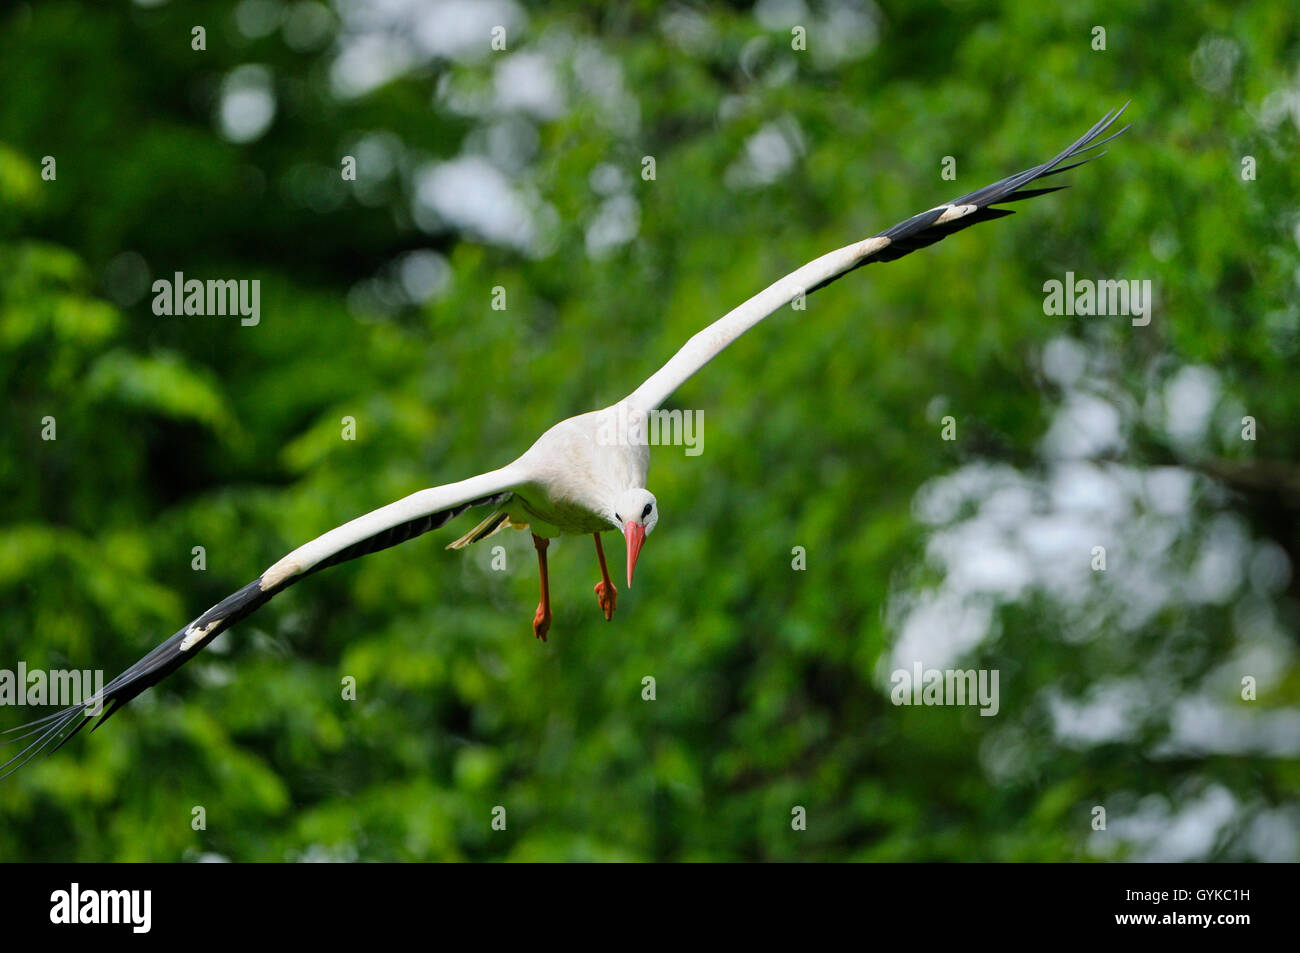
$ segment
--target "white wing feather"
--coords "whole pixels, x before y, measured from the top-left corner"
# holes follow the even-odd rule
[[[627,401],[636,411],[645,412],[656,409],[673,392],[737,338],[765,318],[797,297],[851,270],[867,257],[890,243],[888,238],[880,236],[863,240],[821,256],[781,279],[696,334],[660,369],[628,396]]]
[[[261,578],[262,589],[272,589],[289,577],[305,572],[327,559],[340,553],[350,547],[393,528],[441,511],[510,490],[522,481],[522,474],[514,464],[458,482],[422,490],[356,518],[329,531],[292,551],[264,572]]]
[[[667,397],[743,333],[803,293],[809,293],[869,261],[890,261],[936,242],[971,225],[1012,214],[1010,210],[992,207],[1056,191],[1064,186],[1033,189],[1024,188],[1035,180],[1069,170],[1091,160],[1095,155],[1064,167],[1061,163],[1097,148],[1124,132],[1128,126],[1101,139],[1128,106],[1119,109],[1109,111],[1092,128],[1054,158],[907,219],[884,232],[819,257],[787,275],[693,336],[669,361],[624,400],[631,414],[644,414],[659,407]]]

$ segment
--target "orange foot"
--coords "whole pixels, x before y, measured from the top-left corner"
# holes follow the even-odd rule
[[[547,635],[551,621],[551,614],[543,605],[539,604],[534,617],[533,624],[533,630],[536,637],[544,642],[547,641]]]
[[[612,582],[602,581],[595,584],[594,590],[598,598],[598,602],[607,620],[611,622],[616,606],[617,589]]]

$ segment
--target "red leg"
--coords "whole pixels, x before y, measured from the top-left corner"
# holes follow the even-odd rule
[[[547,641],[547,635],[552,618],[549,591],[547,559],[546,552],[550,541],[532,533],[534,545],[538,554],[540,585],[540,602],[535,614],[533,625],[533,629],[535,636],[543,641]]]
[[[595,546],[603,581],[597,583],[594,588],[598,601],[607,621],[611,620],[616,607],[616,601],[617,591],[609,575],[599,533],[594,534]]]

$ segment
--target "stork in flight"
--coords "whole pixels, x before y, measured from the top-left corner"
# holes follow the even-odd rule
[[[613,529],[622,532],[626,546],[626,581],[630,588],[637,557],[659,518],[656,497],[645,487],[650,452],[644,438],[648,414],[743,333],[799,296],[817,290],[857,268],[873,262],[892,261],[975,224],[1014,213],[994,206],[1053,192],[1065,186],[1025,188],[1036,180],[1077,167],[1102,153],[1062,165],[1120,135],[1128,126],[1101,139],[1128,105],[1104,115],[1088,132],[1051,160],[913,216],[887,230],[819,257],[789,274],[693,336],[665,365],[616,405],[563,420],[546,431],[521,457],[502,467],[458,482],[419,491],[331,530],[289,553],[257,578],[199,616],[109,683],[94,697],[8,731],[18,735],[7,742],[33,739],[0,768],[0,778],[68,741],[91,720],[84,715],[101,715],[96,727],[132,699],[180,667],[223,632],[293,584],[322,569],[394,546],[441,526],[473,508],[489,507],[489,516],[447,548],[459,549],[509,527],[531,531],[538,558],[541,597],[532,623],[535,636],[545,641],[551,620],[547,559],[548,540],[561,535],[593,535],[601,577],[594,590],[607,621],[613,617],[617,591],[608,571],[600,535]]]

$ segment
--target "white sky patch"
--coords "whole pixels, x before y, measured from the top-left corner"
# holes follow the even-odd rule
[[[497,120],[472,131],[466,140],[465,151],[486,154],[497,168],[511,174],[523,174],[536,155],[539,147],[539,137],[536,126],[526,118],[519,116],[504,116]]]
[[[218,122],[222,136],[233,143],[247,143],[260,138],[270,126],[276,111],[276,102],[270,70],[263,66],[250,64],[237,67],[228,74],[223,82],[218,107]]]
[[[1041,364],[1044,375],[1061,387],[1070,387],[1078,381],[1086,369],[1087,359],[1086,351],[1080,343],[1069,337],[1057,337],[1047,343],[1042,351]]]
[[[1118,621],[1106,613],[1085,611],[1095,597],[1092,548],[1104,544],[1110,566],[1124,569],[1108,577],[1112,607],[1124,624],[1136,626],[1182,595],[1187,572],[1173,562],[1172,546],[1191,518],[1193,474],[1167,467],[1147,474],[1124,465],[1068,459],[1052,464],[1041,477],[1022,474],[1010,467],[975,463],[927,483],[916,495],[913,510],[917,520],[933,527],[926,550],[929,563],[943,572],[942,589],[961,600],[1004,602],[1021,598],[1030,588],[1048,592],[1067,611],[1077,610],[1076,627],[1061,633],[1066,640],[1089,638]],[[1150,505],[1151,487],[1162,493],[1159,511]]]
[[[1031,590],[1050,592],[1072,622],[1060,635],[1067,642],[1092,638],[1116,622],[1114,615],[1088,611],[1095,594],[1091,553],[1104,540],[1109,558],[1126,569],[1110,580],[1120,619],[1134,625],[1146,620],[1182,593],[1170,580],[1182,578],[1170,568],[1169,547],[1187,513],[1165,516],[1143,513],[1144,484],[1140,472],[1119,465],[1064,460],[1050,467],[1042,478],[1027,476],[1009,467],[976,463],[927,483],[916,495],[913,512],[919,521],[934,527],[926,547],[927,561],[944,574],[939,590],[899,595],[889,609],[898,636],[890,663],[917,658],[939,666],[992,636],[995,606],[1023,598]]]
[[[1054,691],[1047,694],[1047,702],[1057,737],[1069,744],[1086,747],[1100,744],[1130,740],[1135,736],[1140,725],[1140,715],[1149,705],[1148,690],[1142,681],[1135,679],[1117,679],[1093,686],[1084,699],[1068,699]]]
[[[1300,857],[1300,812],[1293,806],[1287,809],[1258,811],[1252,820],[1244,838],[1246,849],[1250,856],[1260,861],[1270,863],[1281,863],[1294,861]]]
[[[1113,852],[1117,841],[1130,845],[1134,849],[1133,860],[1145,862],[1182,862],[1204,859],[1213,850],[1223,829],[1239,815],[1241,806],[1231,792],[1219,785],[1211,785],[1197,797],[1181,800],[1177,811],[1172,811],[1166,798],[1153,795],[1142,799],[1135,812],[1126,816],[1113,814],[1107,818],[1107,830],[1091,833],[1090,848],[1094,854],[1105,856]]]
[[[751,188],[770,184],[789,172],[805,150],[803,137],[797,122],[792,116],[786,115],[764,125],[746,141],[742,155],[725,173],[724,180],[730,188]]]
[[[1048,456],[1069,459],[1087,458],[1122,449],[1124,444],[1120,413],[1112,403],[1096,395],[1080,391],[1072,391],[1067,396],[1044,439],[1044,449]]]
[[[1232,81],[1234,71],[1241,54],[1240,48],[1236,41],[1227,36],[1207,34],[1200,42],[1191,59],[1191,71],[1193,78],[1203,89],[1215,94],[1222,94],[1227,91]]]
[[[698,55],[707,52],[716,40],[716,31],[710,21],[700,13],[684,5],[673,5],[660,15],[659,29],[672,44],[689,53]]]
[[[924,484],[918,491],[913,502],[913,510],[919,520],[935,527],[949,523],[958,518],[963,504],[986,486],[995,485],[1020,479],[1019,474],[1009,466],[977,462]]]
[[[507,50],[513,50],[519,46],[526,21],[525,13],[519,5],[508,0],[406,0],[412,9],[413,36],[420,49],[429,55],[465,62],[483,59],[491,54],[491,32],[495,26],[505,26]]]
[[[863,0],[828,0],[823,7],[825,14],[821,24],[822,30],[822,43],[809,49],[821,66],[833,66],[843,62],[863,57],[875,48],[879,39],[880,12],[874,4]]]
[[[926,549],[927,563],[942,573],[942,583],[931,591],[898,593],[890,607],[891,624],[898,634],[893,661],[920,659],[938,665],[982,643],[994,633],[997,606],[1023,599],[1031,592],[1049,593],[1061,612],[1060,639],[1072,643],[1139,629],[1169,605],[1197,601],[1222,601],[1237,591],[1253,551],[1250,537],[1232,520],[1196,528],[1197,557],[1187,566],[1186,548],[1175,545],[1192,530],[1198,476],[1177,467],[1143,469],[1089,458],[1124,448],[1123,412],[1137,409],[1069,385],[1039,448],[1045,464],[1041,472],[1024,473],[1005,465],[976,462],[924,484],[913,500],[916,520],[931,527]],[[1062,337],[1045,348],[1043,370],[1062,383],[1083,379],[1087,361],[1075,343]],[[1265,556],[1260,564],[1264,576],[1274,580],[1288,571]],[[1103,576],[1093,569],[1094,549],[1104,547],[1109,571]],[[1099,579],[1107,585],[1104,603],[1097,603]]]
[[[1164,389],[1165,413],[1165,428],[1174,440],[1184,444],[1199,444],[1205,437],[1214,410],[1218,402],[1220,389],[1217,374],[1209,368],[1201,366],[1187,366],[1182,368],[1169,380]]]
[[[1271,91],[1263,98],[1258,110],[1259,123],[1265,129],[1271,131],[1289,119],[1300,129],[1300,72],[1292,86],[1283,85]]]
[[[403,74],[415,63],[407,42],[399,38],[382,35],[368,35],[349,39],[331,66],[330,75],[332,88],[336,95],[344,99],[358,97]]]
[[[918,660],[927,668],[946,668],[981,641],[986,635],[992,622],[992,612],[988,603],[968,600],[955,593],[943,589],[920,594],[907,605],[904,618],[899,629],[899,636],[889,654],[889,669],[880,672],[881,681],[887,692],[890,672],[899,669],[910,669]]]
[[[801,0],[760,0],[754,6],[754,16],[765,30],[782,33],[788,38],[793,27],[802,26],[807,30],[807,51],[820,68],[832,67],[846,61],[858,59],[870,53],[878,43],[881,15],[879,9],[870,0],[819,0],[810,5]]]
[[[403,292],[412,302],[421,303],[440,296],[449,285],[452,276],[450,266],[445,257],[435,251],[426,249],[409,252],[397,261],[397,271]]]
[[[372,207],[382,206],[389,201],[389,181],[399,170],[405,161],[405,148],[400,139],[391,132],[367,132],[345,149],[346,153],[353,156],[357,163],[357,179],[346,184],[360,204]]]
[[[523,249],[530,248],[537,238],[537,230],[528,206],[505,176],[483,157],[464,156],[449,161],[428,164],[416,172],[416,192],[413,211],[417,224],[426,231],[434,232],[447,225],[461,229],[491,243]]]
[[[555,66],[545,54],[533,52],[522,52],[507,56],[498,63],[494,76],[494,84],[497,109],[504,111],[516,110],[529,113],[542,120],[553,119],[562,115],[566,107],[566,98]]]
[[[1234,596],[1242,582],[1251,554],[1251,542],[1244,528],[1236,518],[1225,514],[1218,517],[1213,521],[1201,541],[1201,546],[1185,587],[1184,596],[1190,603],[1224,603]]]
[[[522,40],[527,18],[522,8],[510,0],[334,0],[340,24],[338,40],[339,53],[331,66],[331,78],[335,93],[345,98],[361,95],[423,63],[438,59],[466,62],[482,61],[492,54],[492,29],[504,26],[507,49],[514,50]]]
[[[927,550],[931,559],[948,567],[946,586],[964,595],[986,594],[1014,600],[1034,579],[1034,571],[1027,563],[1025,550],[1016,544],[1003,520],[996,518],[977,518],[956,525],[932,538]],[[966,558],[973,553],[981,553],[980,559]]]
[[[402,154],[403,146],[400,139],[390,132],[381,131],[364,135],[356,143],[352,151],[365,178],[382,179],[396,171],[398,162]]]
[[[585,233],[585,244],[589,256],[595,259],[603,258],[617,248],[633,240],[639,232],[640,210],[637,202],[631,195],[621,194],[605,200]]]
[[[604,196],[611,196],[628,188],[631,184],[631,179],[623,167],[612,163],[600,163],[591,170],[588,179],[591,188],[598,194]]]
[[[1145,492],[1144,499],[1145,505],[1155,512],[1170,516],[1182,516],[1190,511],[1196,479],[1195,475],[1189,471],[1178,467],[1167,466],[1149,469],[1142,477]]]
[[[493,112],[495,97],[490,83],[464,70],[451,70],[439,76],[435,90],[435,103],[438,110],[456,115],[473,118],[490,117]]]
[[[1196,794],[1180,798],[1173,808],[1168,798],[1158,795],[1146,795],[1130,813],[1111,812],[1107,820],[1107,830],[1092,832],[1088,848],[1094,856],[1105,858],[1116,856],[1122,847],[1130,848],[1126,858],[1139,862],[1181,862],[1206,860],[1242,820],[1247,821],[1240,837],[1228,842],[1227,859],[1293,863],[1300,855],[1300,814],[1294,806],[1277,809],[1268,808],[1259,800],[1243,803],[1223,786],[1215,784]]]
[[[1180,757],[1212,755],[1260,755],[1288,759],[1300,756],[1300,712],[1293,709],[1268,710],[1255,707],[1246,710],[1246,701],[1230,704],[1202,695],[1182,698],[1175,704],[1170,724],[1170,737],[1152,754],[1157,757]]]
[[[1023,471],[1007,465],[978,461],[925,483],[913,498],[913,515],[927,529],[926,560],[941,582],[894,589],[886,610],[894,642],[876,673],[883,692],[888,692],[888,673],[918,661],[938,669],[971,664],[969,655],[1000,635],[1001,608],[1033,596],[1049,599],[1052,636],[1069,644],[1109,639],[1107,651],[1120,650],[1165,613],[1218,604],[1233,607],[1227,635],[1241,647],[1190,688],[1177,683],[1174,642],[1130,660],[1123,672],[1098,682],[1076,696],[1054,682],[1037,689],[1059,744],[1076,748],[1138,742],[1154,730],[1158,739],[1144,753],[1150,758],[1229,757],[1300,758],[1300,708],[1239,701],[1243,673],[1256,677],[1262,697],[1273,697],[1296,652],[1274,601],[1293,572],[1285,551],[1266,538],[1256,538],[1240,516],[1217,508],[1214,481],[1187,468],[1171,466],[1142,468],[1090,457],[1124,449],[1125,422],[1141,413],[1159,427],[1173,404],[1183,407],[1182,437],[1201,440],[1224,396],[1216,373],[1197,365],[1180,369],[1145,407],[1105,393],[1105,379],[1081,344],[1061,337],[1043,349],[1043,375],[1065,389],[1039,449],[1041,464]],[[1233,856],[1295,860],[1300,837],[1279,845],[1255,831],[1275,830],[1298,813],[1270,811],[1264,803],[1238,804],[1225,789],[1209,789],[1198,798],[1181,796],[1174,807],[1150,799],[1111,811],[1108,832],[1094,833],[1088,849],[1107,857],[1127,844],[1143,860],[1203,859],[1221,845],[1227,825],[1242,825],[1243,835],[1228,848]],[[1017,777],[1016,750],[1027,749],[1022,728],[1010,723],[981,747],[981,760],[991,779]],[[1099,545],[1105,549],[1106,572],[1092,565]]]

